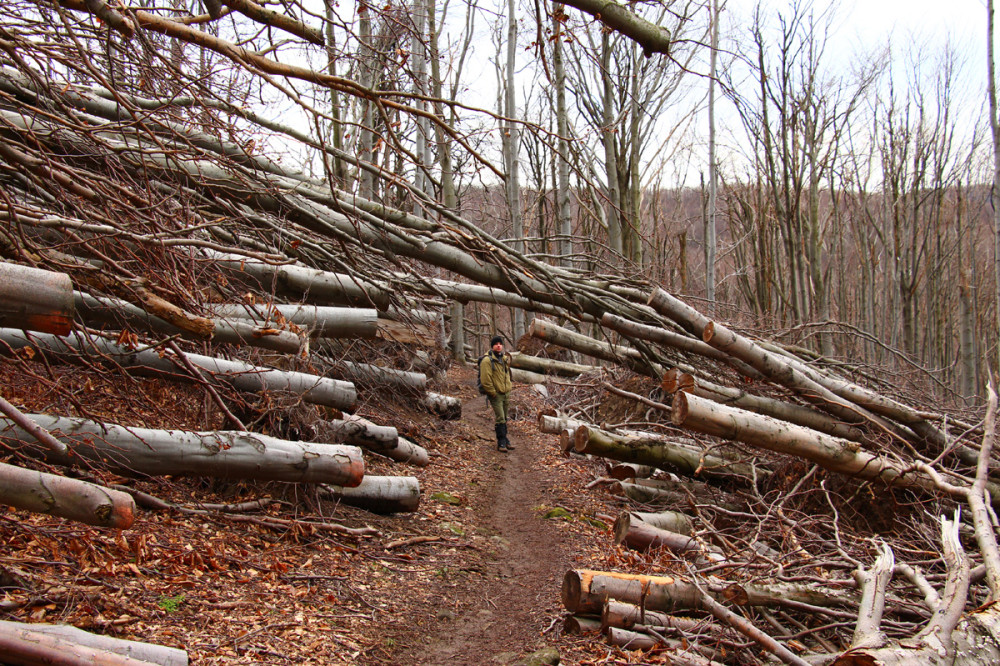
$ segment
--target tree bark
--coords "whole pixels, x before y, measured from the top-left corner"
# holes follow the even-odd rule
[[[705,549],[697,540],[690,536],[680,534],[648,524],[640,520],[636,520],[631,513],[621,513],[615,522],[613,529],[615,543],[619,545],[623,544],[631,549],[643,551],[653,547],[663,547],[678,555],[688,552],[701,552]]]
[[[539,357],[514,351],[511,355],[511,367],[532,371],[538,373],[557,375],[568,377],[573,377],[598,370],[598,367]]]
[[[250,320],[260,324],[282,324],[286,321],[306,329],[310,335],[317,337],[374,339],[377,333],[378,315],[377,310],[369,308],[333,307],[328,306],[285,304],[253,305],[239,304],[218,304],[210,307],[217,316],[223,319],[237,318]]]
[[[460,399],[452,396],[448,396],[431,392],[427,392],[422,400],[422,404],[432,413],[446,420],[452,420],[460,418],[462,413],[462,404]]]
[[[97,297],[75,290],[74,295],[76,310],[84,321],[93,326],[97,323],[119,327],[123,324],[140,329],[168,335],[179,335],[187,339],[204,339],[199,336],[194,336],[186,329],[180,328],[126,301],[105,297]],[[214,342],[258,347],[289,354],[297,354],[300,350],[301,342],[298,335],[290,331],[252,325],[245,321],[214,319],[211,340]]]
[[[187,353],[186,357],[193,365],[212,374],[213,378],[231,385],[238,390],[251,393],[262,391],[287,391],[301,396],[304,401],[352,412],[358,399],[354,384],[298,372],[278,370],[245,363]],[[77,334],[61,338],[45,334],[35,334],[27,338],[22,332],[11,329],[0,329],[0,338],[6,345],[0,347],[1,352],[34,346],[48,356],[66,362],[73,362],[78,354],[82,354],[99,363],[113,363],[142,372],[165,375],[169,379],[189,379],[180,374],[171,354],[162,355],[150,349],[134,351],[101,338],[83,338]]]
[[[129,640],[119,639],[87,632],[68,625],[27,624],[0,620],[0,631],[10,635],[24,635],[30,640],[37,638],[43,643],[51,640],[51,644],[65,652],[72,652],[81,646],[105,653],[112,653],[131,658],[145,664],[156,664],[160,666],[188,666],[188,654],[180,649]],[[89,664],[96,663],[89,660]]]
[[[90,525],[128,530],[134,521],[135,505],[131,495],[83,481],[0,463],[0,501],[28,511],[52,515]]]
[[[574,433],[574,445],[576,451],[620,461],[647,465],[693,477],[700,476],[732,479],[734,475],[747,477],[753,474],[752,468],[742,463],[730,461],[663,440],[651,441],[619,436],[612,433],[588,426],[578,426]]]
[[[657,365],[652,365],[646,361],[638,351],[632,348],[603,342],[558,326],[550,322],[535,318],[531,323],[528,329],[529,334],[550,343],[555,344],[592,357],[609,361],[623,365],[641,373],[656,377],[662,376],[664,370]]]
[[[333,485],[327,488],[331,496],[346,504],[364,509],[376,513],[395,513],[414,512],[419,508],[420,488],[418,480],[414,477],[384,476],[372,476],[366,475],[358,486],[347,488]]]
[[[0,326],[37,331],[59,335],[67,335],[72,329],[74,313],[73,285],[69,275],[41,269],[4,262],[0,262]]]
[[[95,422],[79,418],[68,418],[37,414],[30,417],[70,447],[68,456],[43,451],[36,454],[48,461],[68,465],[84,460],[95,465],[105,465],[124,472],[155,476],[180,474],[226,478],[239,478],[355,486],[361,483],[364,465],[360,448],[349,446],[287,441],[255,433],[231,431],[198,432],[130,427]],[[30,435],[7,419],[0,419],[0,435],[24,441],[33,441]]]

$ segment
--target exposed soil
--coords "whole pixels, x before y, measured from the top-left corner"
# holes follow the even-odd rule
[[[90,631],[186,649],[193,664],[512,664],[542,647],[558,647],[562,664],[583,664],[609,655],[595,636],[563,636],[560,580],[569,567],[608,567],[620,554],[612,545],[606,520],[618,499],[582,488],[596,473],[587,463],[560,456],[553,436],[538,433],[535,417],[544,402],[530,387],[516,387],[510,437],[517,450],[505,454],[496,450],[490,408],[476,393],[471,369],[454,366],[434,390],[463,398],[463,418],[449,422],[389,400],[361,409],[380,423],[393,424],[432,453],[431,465],[421,470],[371,456],[367,473],[417,476],[423,489],[417,513],[382,516],[318,499],[312,487],[193,479],[128,479],[101,472],[87,472],[107,483],[121,483],[187,508],[265,498],[275,501],[266,511],[247,514],[142,511],[133,529],[118,533],[9,509],[0,516],[0,619],[34,622],[67,622]],[[143,424],[142,415],[127,409],[100,382],[80,389],[101,396],[88,402],[92,417]],[[9,398],[27,410],[46,411],[45,394],[30,377],[12,377],[0,362]],[[120,395],[146,391],[180,405],[205,403],[196,390],[141,380]],[[319,529],[312,524],[320,518],[347,527],[375,527],[379,535],[362,538]],[[190,410],[188,427],[216,427],[208,407]],[[15,451],[0,448],[4,462],[22,462]],[[61,384],[80,380],[69,372],[56,378]],[[545,517],[559,507],[562,516]]]

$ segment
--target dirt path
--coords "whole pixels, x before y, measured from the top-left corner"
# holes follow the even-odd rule
[[[462,497],[470,510],[462,528],[465,534],[479,538],[467,541],[458,567],[445,569],[425,583],[431,587],[412,594],[406,603],[411,626],[393,632],[392,662],[418,665],[490,663],[509,664],[549,644],[551,636],[558,635],[558,626],[548,635],[544,634],[560,617],[559,590],[562,577],[572,563],[578,537],[563,522],[544,518],[545,511],[562,503],[552,466],[553,450],[551,435],[538,436],[532,413],[510,423],[510,438],[517,450],[504,454],[495,449],[492,414],[482,398],[465,396],[462,417],[472,443],[461,447],[465,474],[428,475],[423,492],[425,497],[440,490]]]

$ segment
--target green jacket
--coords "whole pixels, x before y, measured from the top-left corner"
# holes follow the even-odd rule
[[[506,394],[511,391],[512,385],[509,354],[497,355],[492,349],[482,360],[479,367],[480,381],[488,396],[493,397],[500,393]]]

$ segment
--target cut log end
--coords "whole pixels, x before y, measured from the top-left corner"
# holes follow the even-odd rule
[[[714,322],[710,322],[707,323],[702,332],[702,338],[704,342],[709,343],[714,336]]]
[[[574,447],[577,452],[583,452],[586,450],[590,437],[590,429],[586,426],[580,426],[576,428],[573,438]]]

